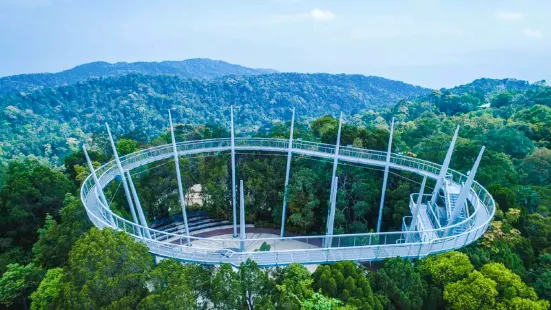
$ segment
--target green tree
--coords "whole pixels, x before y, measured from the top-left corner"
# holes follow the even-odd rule
[[[260,309],[259,305],[262,305],[261,309],[269,307],[272,303],[269,297],[273,294],[274,285],[266,273],[258,267],[257,263],[250,259],[249,258],[246,262],[241,264],[238,271],[238,275],[241,285],[243,302],[249,310]]]
[[[70,253],[67,268],[67,278],[61,294],[61,308],[100,308],[104,307],[113,309],[130,307],[134,308],[147,291],[145,285],[147,278],[147,274],[153,265],[153,260],[144,244],[135,242],[131,237],[123,232],[115,231],[108,229],[101,230],[93,228],[76,241]]]
[[[287,309],[291,310],[296,309],[296,310],[300,309],[300,301],[310,298],[314,293],[312,286],[313,281],[309,272],[303,265],[294,263],[286,267],[277,269],[273,275],[276,287],[279,294],[276,301],[277,307],[279,309]]]
[[[428,283],[435,284],[441,288],[442,288],[449,283],[458,281],[467,277],[474,269],[467,255],[456,251],[446,253],[428,256],[420,261],[417,268],[421,274],[426,279]]]
[[[58,299],[62,289],[63,285],[64,270],[61,268],[52,268],[47,271],[45,276],[40,283],[36,291],[33,292],[30,297],[32,301],[31,306],[31,310],[52,310],[58,308]]]
[[[503,92],[505,93],[501,93],[492,99],[491,104],[492,107],[499,108],[509,105],[510,105],[513,99],[513,94],[512,94],[509,92]]]
[[[533,300],[537,299],[537,296],[533,288],[529,287],[522,281],[520,277],[508,269],[503,264],[497,263],[491,263],[483,266],[480,271],[485,277],[493,280],[497,284],[496,288],[499,293],[501,299],[512,299],[515,297],[527,298]]]
[[[507,212],[508,210],[516,205],[516,194],[510,189],[506,187],[501,186],[498,184],[494,184],[488,188],[489,192],[490,192],[497,203],[499,207],[502,211]]]
[[[410,261],[398,257],[387,260],[382,268],[378,272],[370,274],[370,281],[375,292],[379,294],[386,295],[395,307],[399,309],[422,309],[423,305],[423,300],[427,295],[426,287],[427,285],[422,279],[420,274],[416,271],[413,265]]]
[[[288,219],[289,223],[296,227],[299,232],[308,233],[314,224],[316,208],[319,206],[320,202],[316,197],[316,190],[315,185],[316,175],[310,168],[303,168],[294,174],[291,180],[289,191],[289,210],[292,212]]]
[[[539,255],[537,263],[527,274],[528,282],[532,284],[539,297],[543,298],[548,300],[551,299],[551,254],[546,253]]]
[[[29,309],[29,296],[38,286],[43,275],[43,271],[32,263],[24,266],[17,264],[11,264],[7,266],[7,270],[0,279],[0,304],[7,306],[12,306],[16,308],[25,309]]]
[[[489,150],[491,150],[507,154],[515,158],[523,158],[534,150],[534,145],[532,141],[524,135],[525,134],[517,129],[510,127],[506,127],[501,129],[494,129],[490,130],[483,135],[485,144]]]
[[[187,272],[180,263],[172,259],[164,259],[149,273],[147,283],[149,293],[146,297],[142,299],[138,305],[137,309],[196,309],[194,297],[187,282],[188,278],[185,274]]]
[[[383,309],[380,301],[373,292],[369,281],[366,275],[366,271],[353,262],[347,261],[336,263],[332,265],[320,265],[312,275],[313,281],[313,289],[322,293],[329,297],[338,298],[348,305],[362,309]]]
[[[119,139],[116,143],[117,151],[120,157],[134,152],[138,150],[138,144],[136,141],[129,139]]]
[[[60,225],[52,218],[47,219],[44,227],[39,230],[39,238],[33,247],[33,253],[37,263],[45,268],[50,268],[58,266],[64,266],[67,261],[69,253],[73,244],[82,234],[90,229],[91,225],[85,210],[80,200],[70,194],[67,194],[63,203],[63,207],[60,212]]]
[[[546,148],[539,148],[533,153],[525,158],[522,164],[522,167],[525,173],[525,178],[527,182],[537,185],[545,185],[551,183],[551,150]]]
[[[211,279],[213,275],[213,266],[208,266],[196,264],[184,264],[183,268],[185,272],[183,273],[184,277],[194,301],[195,309],[207,309],[210,303],[211,289],[212,291]]]
[[[66,193],[74,191],[73,185],[62,172],[42,165],[37,161],[29,160],[27,161],[11,161],[8,168],[8,177],[4,185],[0,190],[0,237],[12,239],[16,245],[20,246],[24,249],[30,249],[38,237],[37,229],[43,225],[47,214],[51,214],[54,218],[58,217]]]
[[[537,213],[527,215],[525,221],[524,230],[527,236],[531,241],[533,247],[536,252],[548,252],[549,248],[551,245],[551,217],[543,216]]]
[[[239,275],[233,270],[231,265],[227,264],[222,264],[213,278],[212,283],[212,301],[215,308],[224,310],[239,309],[242,304],[242,290]]]
[[[495,281],[484,277],[479,271],[473,271],[467,278],[447,284],[444,289],[444,294],[443,296],[450,309],[459,310],[477,309],[484,310],[493,310],[496,306],[496,297],[498,296],[497,285]]]

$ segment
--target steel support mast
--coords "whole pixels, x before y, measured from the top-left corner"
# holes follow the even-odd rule
[[[406,242],[411,242],[412,232],[416,230],[415,226],[416,227],[418,223],[418,219],[421,205],[422,204],[422,200],[424,193],[427,177],[428,176],[424,176],[415,206],[414,207],[412,215],[412,220],[410,225],[409,234],[407,235]]]
[[[240,240],[240,248],[241,252],[245,252],[246,250],[246,238],[245,221],[244,194],[243,180],[240,180],[240,232],[239,236]]]
[[[394,120],[394,116],[392,119],[389,138],[388,147],[385,164],[384,174],[383,179],[383,183],[380,202],[378,218],[377,225],[377,233],[381,232],[380,231],[382,220],[384,204],[388,178],[390,162],[391,155],[392,143],[394,128],[395,118]]]
[[[457,126],[451,143],[446,154],[443,164],[438,177],[437,182],[435,187],[430,201],[431,205],[435,203],[438,196],[438,194],[445,180],[445,179],[451,159],[454,148],[458,135],[459,130],[459,126]]]
[[[461,212],[464,207],[468,209],[467,201],[476,173],[484,152],[485,148],[484,145],[480,151],[474,164],[473,167],[467,177],[467,179],[463,185],[454,207],[451,211],[451,216],[447,224],[452,226],[457,219]],[[454,228],[448,228],[446,232],[446,236],[449,236],[452,232]]]
[[[115,224],[111,213],[110,207],[106,198],[103,191],[103,188],[97,176],[91,160],[90,159],[89,155],[85,146],[83,144],[82,148],[89,168],[93,179],[96,186],[97,193],[99,197],[98,197],[107,210],[108,217],[110,222],[114,225]]]
[[[139,225],[140,224],[137,217],[134,204],[132,198],[126,179],[124,170],[119,158],[117,150],[108,124],[106,122],[106,126],[110,142],[121,179],[127,202],[128,203],[132,218],[135,224]]]
[[[340,115],[338,129],[337,133],[337,137],[334,155],[334,159],[331,179],[329,204],[331,205],[331,203],[333,200],[334,191],[336,179],[336,175],[338,166],[338,161],[340,146],[341,135],[342,125],[343,114],[341,111]],[[330,218],[331,208],[329,208],[328,213],[328,219]],[[326,224],[329,225],[329,222]]]
[[[173,156],[175,164],[176,174],[178,186],[178,189],[183,218],[185,229],[185,233],[187,241],[187,246],[191,245],[189,234],[189,229],[186,210],[185,197],[182,184],[180,172],[178,153],[176,143],[171,113],[169,109],[169,123],[170,127],[172,144],[173,152]]]
[[[233,236],[234,238],[238,236],[237,231],[237,227],[236,194],[236,182],[235,159],[235,142],[234,123],[233,108],[233,104],[230,111],[231,133],[231,164],[232,172],[231,170],[232,176],[232,204],[233,226]]]
[[[326,234],[327,236],[325,240],[325,248],[330,248],[332,245],[332,237],[334,230],[334,223],[336,208],[337,193],[338,183],[338,177],[335,177],[332,183],[332,187],[331,192],[332,194],[330,200],[330,209],[327,221]]]
[[[292,148],[294,129],[295,112],[295,108],[293,108],[292,113],[292,117],[290,131],[290,135],[288,145],[288,149],[287,160],[285,180],[284,189],[283,203],[282,210],[281,231],[280,236],[284,238],[284,233],[286,217],[286,209],[287,203],[288,187],[290,175],[291,162],[292,158]]]
[[[127,179],[129,184],[132,195],[138,212],[138,216],[142,226],[144,227],[144,237],[148,238],[149,240],[151,237],[148,225],[138,196],[135,187],[131,174],[129,170],[126,170]]]

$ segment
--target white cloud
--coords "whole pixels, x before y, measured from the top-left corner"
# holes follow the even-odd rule
[[[257,25],[289,24],[294,23],[310,21],[323,22],[329,22],[335,19],[335,14],[328,10],[324,10],[315,8],[308,12],[295,13],[291,14],[269,15],[263,17],[253,21],[252,24]]]
[[[539,38],[543,37],[543,33],[539,30],[530,28],[527,28],[523,30],[523,34],[527,37],[532,38]]]
[[[512,12],[500,11],[495,14],[495,18],[498,20],[507,21],[516,21],[523,20],[524,18],[524,14],[520,12]]]
[[[333,12],[316,8],[309,12],[309,16],[314,20],[324,22],[330,21],[334,19],[335,18],[335,14]]]

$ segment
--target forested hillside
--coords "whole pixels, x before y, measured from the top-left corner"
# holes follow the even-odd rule
[[[551,89],[540,84],[525,91],[492,91],[484,96],[493,107],[480,109],[481,101],[470,92],[459,95],[443,90],[378,111],[361,111],[343,127],[342,143],[373,149],[385,149],[388,136],[388,121],[393,114],[398,119],[394,142],[394,151],[437,162],[442,161],[456,125],[461,125],[460,134],[452,160],[452,167],[466,174],[482,144],[487,147],[476,178],[494,195],[498,209],[490,229],[480,240],[458,252],[439,254],[415,261],[396,258],[366,266],[346,262],[320,267],[312,274],[299,264],[281,268],[261,269],[251,260],[235,270],[229,266],[207,267],[191,264],[182,265],[170,260],[154,265],[146,247],[123,233],[92,228],[77,197],[80,184],[88,174],[81,151],[65,158],[63,168],[53,169],[31,159],[11,160],[0,195],[0,304],[9,309],[97,309],[167,309],[184,307],[191,309],[548,309],[551,298],[551,186]],[[327,209],[330,163],[296,156],[293,162],[289,195],[288,229],[299,234],[322,233]],[[247,220],[259,227],[275,227],[279,225],[285,158],[251,153],[237,155],[238,179],[245,179]],[[339,168],[339,188],[335,226],[336,233],[372,231],[375,226],[382,172],[365,167],[341,164]],[[227,154],[198,158],[181,158],[182,178],[186,187],[199,182],[210,199],[203,207],[214,218],[228,218],[230,213],[229,168]],[[135,183],[149,221],[179,213],[173,165],[153,164],[136,173]],[[397,230],[403,216],[408,214],[407,195],[418,190],[418,182],[413,175],[392,173],[389,178],[383,230]],[[295,138],[334,143],[338,120],[326,115],[311,122],[297,124]],[[200,126],[177,124],[176,131],[178,141],[227,136],[227,130],[219,124]],[[168,142],[168,135],[165,129],[157,138],[145,143],[117,136],[117,146],[121,154]],[[114,211],[130,219],[122,192],[115,183],[105,190]],[[97,166],[113,157],[101,139],[91,140],[92,158]],[[258,136],[288,137],[289,122],[260,129]],[[199,206],[189,205],[191,211]]]
[[[115,134],[132,134],[145,142],[159,135],[166,128],[168,109],[172,109],[174,118],[179,122],[194,124],[213,122],[228,126],[230,104],[236,106],[236,129],[242,134],[251,134],[262,126],[290,118],[290,107],[296,107],[298,120],[310,120],[328,114],[336,115],[341,111],[349,115],[368,109],[379,109],[391,107],[397,100],[428,94],[430,90],[382,78],[355,75],[306,74],[281,73],[268,75],[223,77],[211,80],[197,79],[183,79],[177,76],[162,75],[158,76],[134,74],[117,77],[93,79],[66,86],[42,89],[27,93],[0,96],[0,110],[2,121],[0,132],[0,158],[7,159],[22,155],[32,155],[47,159],[58,165],[69,152],[79,149],[80,145],[94,134],[104,134],[106,121],[110,125]]]
[[[208,80],[132,74],[124,76],[94,79],[65,86],[42,89],[27,93],[0,96],[2,116],[1,138],[0,193],[0,309],[318,309],[548,309],[551,292],[551,88],[542,83],[529,84],[523,81],[483,79],[451,89],[429,90],[376,77],[318,74],[278,74],[224,77]],[[79,145],[86,140],[95,166],[113,159],[105,140],[104,122],[109,122],[115,134],[120,155],[169,142],[166,114],[172,108],[178,141],[228,136],[228,105],[235,104],[239,134],[288,138],[290,107],[297,107],[296,139],[335,143],[338,122],[334,116],[340,111],[346,112],[341,144],[384,151],[387,145],[389,122],[393,115],[397,120],[393,151],[441,163],[456,125],[462,126],[450,167],[467,174],[481,146],[487,146],[476,179],[492,193],[498,208],[490,228],[480,240],[458,252],[433,255],[421,260],[392,259],[367,266],[346,262],[319,267],[313,274],[298,264],[282,268],[261,269],[251,260],[236,269],[183,264],[168,260],[155,265],[145,246],[121,232],[93,229],[77,194],[82,181],[89,175]],[[289,187],[287,231],[309,235],[323,233],[328,204],[331,162],[294,156]],[[245,180],[247,220],[259,228],[280,226],[285,157],[237,153],[237,178]],[[382,173],[376,169],[340,163],[338,172],[339,182],[335,228],[337,234],[375,230]],[[181,159],[182,179],[186,187],[200,183],[208,200],[203,206],[189,205],[190,210],[202,208],[215,218],[228,219],[231,212],[231,182],[227,153],[214,156]],[[169,160],[136,171],[135,184],[149,222],[179,213],[174,170]],[[391,173],[383,217],[383,231],[398,230],[403,216],[409,215],[408,195],[418,190],[420,180],[406,173]],[[123,193],[115,180],[105,191],[115,212],[130,219]]]
[[[73,84],[90,78],[99,77],[121,76],[132,73],[137,73],[151,75],[175,75],[184,78],[214,78],[229,75],[253,75],[273,73],[278,72],[270,69],[255,69],[232,64],[223,61],[219,61],[208,59],[189,59],[182,61],[144,62],[127,63],[127,62],[112,63],[102,62],[96,62],[80,65],[71,69],[56,73],[23,74],[5,77],[0,78],[0,94],[11,94],[21,92],[27,92],[39,88],[45,88]]]

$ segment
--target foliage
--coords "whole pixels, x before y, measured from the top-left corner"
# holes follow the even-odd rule
[[[31,310],[51,310],[56,309],[57,305],[56,304],[62,289],[63,284],[64,270],[61,268],[52,268],[47,271],[45,276],[40,283],[36,291],[33,292],[30,297],[32,301],[31,306]]]
[[[130,153],[135,152],[138,148],[138,144],[136,141],[129,139],[121,139],[116,142],[116,146],[117,150],[119,156],[123,156]]]
[[[47,213],[57,219],[66,194],[74,191],[73,185],[62,172],[42,165],[38,161],[30,160],[28,161],[11,161],[8,167],[7,179],[0,191],[0,238],[12,239],[14,244],[26,250],[30,249],[38,237],[37,229],[44,225]]]
[[[42,270],[31,263],[24,266],[17,264],[12,264],[8,265],[6,270],[0,279],[0,304],[7,306],[14,306],[17,308],[28,309],[28,299],[30,294],[36,289],[40,282],[42,275]]]
[[[386,260],[385,264],[378,272],[370,274],[370,281],[375,292],[381,294],[386,295],[397,309],[422,309],[423,301],[427,297],[426,284],[422,279],[418,271],[416,271],[413,265],[410,261],[398,257]]]
[[[150,292],[145,298],[140,301],[137,309],[194,309],[195,301],[191,292],[186,275],[186,270],[177,262],[171,259],[165,259],[152,270],[148,276],[147,285]]]
[[[236,104],[237,132],[251,134],[264,125],[290,118],[290,107],[296,107],[298,120],[307,120],[329,113],[336,113],[335,101],[339,103],[339,109],[349,114],[368,108],[389,107],[396,99],[425,94],[427,89],[381,78],[352,75],[308,74],[289,73],[262,75],[228,76],[210,80],[186,79],[172,75],[144,75],[133,73],[127,75],[86,80],[80,83],[8,95],[0,96],[0,112],[3,116],[3,123],[0,129],[0,140],[5,141],[1,158],[7,159],[17,156],[32,154],[58,163],[71,152],[77,151],[84,142],[103,146],[105,138],[93,134],[105,132],[105,122],[109,123],[115,136],[138,131],[149,142],[165,131],[167,126],[167,110],[172,108],[172,116],[176,123],[191,124],[217,122],[226,125],[229,121],[229,104]],[[32,124],[41,124],[40,129]]]
[[[166,309],[186,307],[192,309],[384,309],[546,309],[551,295],[551,203],[550,168],[551,89],[542,83],[529,84],[523,81],[482,79],[456,88],[432,91],[374,77],[316,74],[285,74],[221,77],[210,80],[186,79],[175,76],[124,75],[116,77],[93,79],[76,84],[0,96],[0,110],[4,117],[0,132],[2,160],[13,159],[0,164],[0,278],[3,307],[26,308],[31,295],[33,309],[76,308],[132,309]],[[348,261],[318,268],[312,275],[300,264],[264,270],[250,260],[237,268],[227,265],[208,267],[165,260],[154,266],[145,246],[118,232],[93,229],[75,192],[89,172],[80,145],[87,142],[95,168],[113,157],[103,128],[106,121],[113,127],[120,156],[137,150],[170,143],[165,110],[172,109],[177,141],[228,137],[228,101],[235,104],[237,135],[288,139],[290,107],[296,107],[295,139],[335,144],[338,122],[332,115],[340,109],[345,115],[340,145],[386,151],[391,117],[397,120],[392,148],[393,152],[441,163],[457,125],[461,128],[450,167],[467,174],[483,144],[487,148],[475,179],[490,191],[499,207],[489,229],[480,240],[457,252],[432,255],[415,262],[394,258],[368,268]],[[325,232],[332,161],[294,155],[291,165],[286,226],[287,233],[318,234]],[[280,228],[286,156],[272,156],[256,152],[237,153],[237,178],[245,180],[246,220],[258,227]],[[364,167],[341,161],[337,170],[338,182],[335,234],[374,231],[378,214],[382,175],[377,167]],[[202,184],[203,206],[188,205],[191,211],[200,208],[216,219],[231,220],[231,179],[228,153],[180,158],[184,188]],[[141,202],[149,222],[181,213],[173,162],[169,159],[132,170]],[[407,173],[390,173],[382,222],[383,230],[400,230],[403,216],[409,215],[409,194],[419,191],[417,176]],[[114,211],[129,219],[126,200],[117,180],[104,189]],[[56,165],[63,162],[63,167],[51,168],[45,158]]]
[[[115,63],[99,62],[94,62],[80,65],[71,69],[56,73],[24,74],[11,76],[0,78],[0,93],[14,93],[40,88],[56,86],[68,84],[74,84],[93,77],[120,76],[137,72],[154,75],[166,74],[175,75],[185,78],[213,78],[228,75],[246,75],[265,74],[277,72],[275,70],[267,69],[254,69],[232,64],[222,61],[197,58],[180,61],[146,62],[136,62],[132,63],[122,62]]]
[[[314,290],[322,292],[326,296],[342,300],[345,304],[364,309],[382,309],[382,305],[378,299],[373,293],[369,280],[364,269],[352,262],[339,262],[329,266],[320,265],[312,275],[314,281],[313,286]]]
[[[474,269],[467,255],[454,251],[446,253],[428,257],[420,261],[418,267],[419,271],[428,282],[436,285],[442,288],[449,283],[458,281],[468,276]]]
[[[33,252],[36,263],[45,268],[52,268],[58,266],[64,266],[67,261],[69,253],[75,241],[92,226],[87,218],[86,212],[80,200],[70,194],[67,194],[63,203],[64,205],[60,212],[60,225],[51,217],[47,218],[44,228],[39,229],[39,236],[38,240],[33,247]]]
[[[131,237],[123,232],[114,231],[109,229],[100,230],[93,227],[89,232],[85,233],[74,245],[70,253],[67,267],[67,277],[60,298],[61,308],[97,308],[108,307],[114,309],[121,307],[134,307],[137,303],[147,292],[145,285],[147,278],[147,274],[152,267],[153,261],[145,245],[134,241]]]
[[[495,309],[496,303],[495,299],[498,294],[495,281],[484,277],[479,271],[474,271],[466,278],[459,281],[447,284],[444,289],[444,299],[450,307],[450,309],[459,310],[475,309],[488,310]]]

